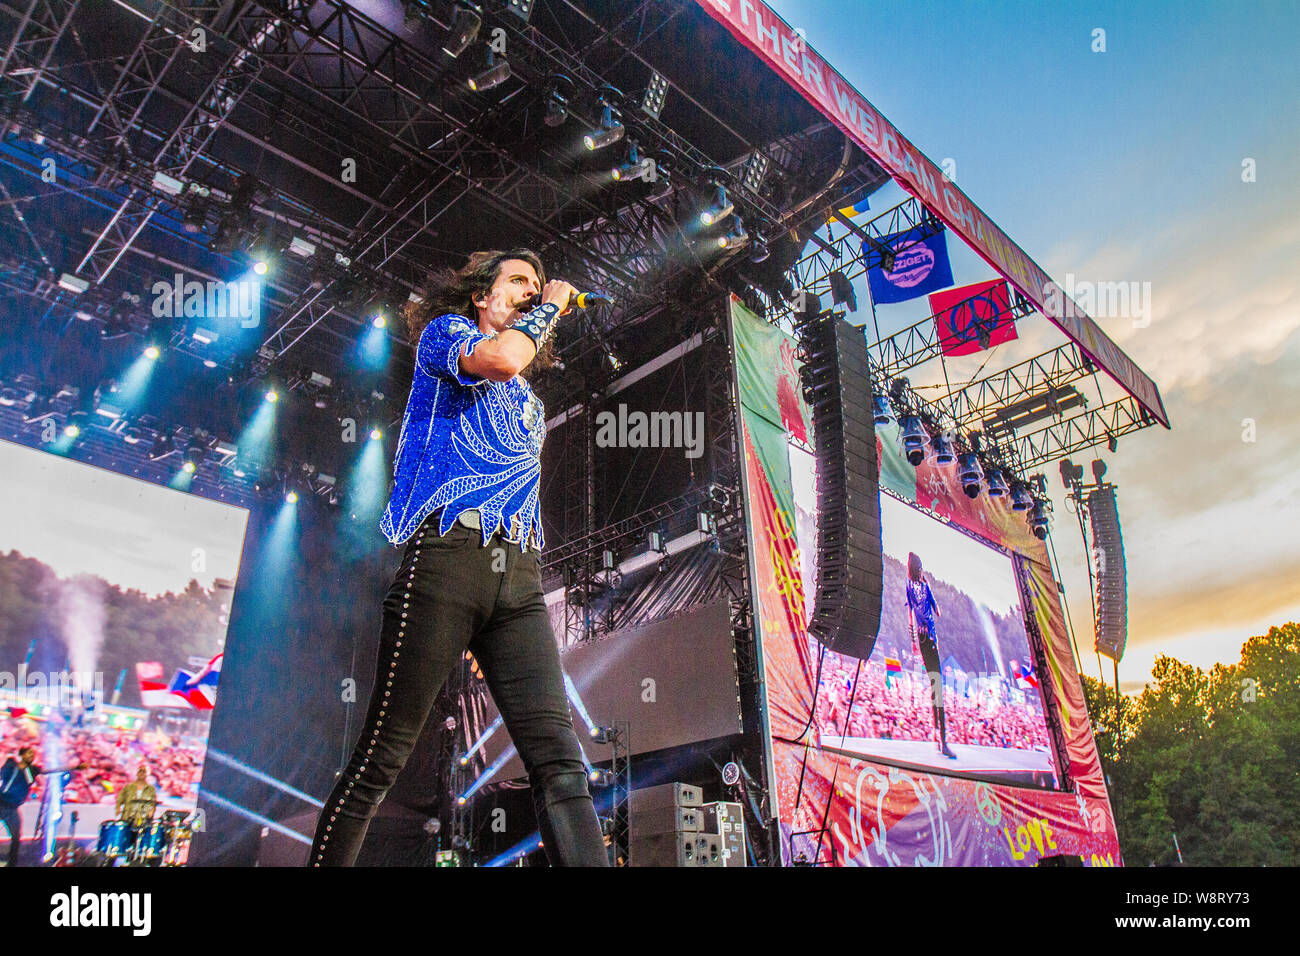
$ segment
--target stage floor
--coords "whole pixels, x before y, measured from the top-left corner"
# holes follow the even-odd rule
[[[981,774],[1005,772],[1055,772],[1048,753],[986,746],[949,743],[950,750],[957,755],[956,760],[942,756],[935,741],[900,740],[837,736],[821,734],[818,741],[823,748],[869,760],[878,759],[886,762],[937,769],[942,772]]]

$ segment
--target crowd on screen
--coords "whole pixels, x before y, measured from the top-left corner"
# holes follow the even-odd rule
[[[176,802],[194,798],[206,749],[201,741],[173,736],[156,731],[105,728],[66,728],[63,732],[62,754],[58,766],[86,765],[84,769],[72,771],[64,789],[64,801],[71,803],[113,803],[119,790],[135,778],[135,772],[141,761],[149,767],[149,780],[157,787],[160,802]],[[15,754],[24,746],[35,746],[38,752],[38,765],[51,766],[49,756],[42,745],[39,723],[25,719],[7,719],[2,722],[3,732],[0,753]],[[30,797],[34,801],[41,800],[45,777],[38,777]]]
[[[889,655],[875,654],[858,669],[858,660],[827,653],[822,663],[822,685],[817,704],[817,726],[827,735],[863,738],[924,741],[937,739],[931,707],[931,682],[917,659],[901,658],[901,670],[890,672],[882,658]],[[942,681],[948,743],[1026,750],[1049,750],[1047,731],[1035,690],[1019,687],[1007,678],[968,679],[947,668]],[[856,693],[852,685],[857,674]]]

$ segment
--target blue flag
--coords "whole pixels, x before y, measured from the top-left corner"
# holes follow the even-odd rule
[[[886,272],[881,266],[868,270],[869,290],[875,304],[904,302],[948,287],[954,284],[946,246],[945,232],[941,231],[916,244],[916,239],[922,234],[919,226],[902,232],[886,236],[883,241],[892,249],[908,248],[897,254],[892,271]],[[864,255],[869,252],[864,241]]]

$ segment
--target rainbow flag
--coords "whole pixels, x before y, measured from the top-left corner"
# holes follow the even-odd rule
[[[887,673],[901,673],[902,669],[900,660],[894,658],[886,657],[885,660],[886,669]]]

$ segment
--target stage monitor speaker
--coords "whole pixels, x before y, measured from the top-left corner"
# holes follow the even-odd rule
[[[814,608],[808,630],[829,650],[863,660],[872,654],[880,626],[883,585],[883,558],[880,523],[879,462],[872,409],[873,402],[867,346],[862,330],[829,313],[804,315],[796,324],[803,364],[800,374],[814,420],[818,504],[817,577]]]
[[[631,867],[723,867],[722,839],[718,834],[698,832],[675,832],[656,834],[630,840],[628,862]]]

